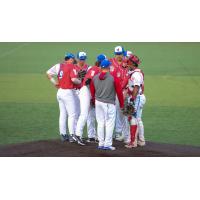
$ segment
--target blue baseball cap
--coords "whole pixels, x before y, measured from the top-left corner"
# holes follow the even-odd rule
[[[111,64],[111,63],[108,59],[104,59],[101,63],[101,65],[100,63],[101,68],[108,68]]]
[[[121,46],[116,46],[114,50],[114,54],[117,55],[125,54],[124,53],[124,48]]]
[[[86,60],[87,58],[87,54],[84,52],[78,52],[77,55],[77,59],[82,60]]]
[[[71,53],[66,53],[65,55],[65,59],[68,59],[73,58],[74,60],[75,56]]]
[[[99,54],[97,57],[97,61],[100,62],[102,62],[105,58],[106,60],[106,56],[103,54]]]

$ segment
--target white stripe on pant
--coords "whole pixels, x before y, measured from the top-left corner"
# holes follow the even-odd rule
[[[78,112],[76,108],[76,100],[77,96],[75,90],[71,89],[59,89],[57,93],[57,98],[59,105],[60,112],[59,123],[59,128],[60,134],[65,134],[67,133],[66,128],[66,124],[67,118],[68,116],[68,125],[69,133],[70,135],[75,134],[75,129],[76,123],[78,116]]]
[[[115,124],[116,114],[116,106],[112,104],[100,102],[101,101],[96,100],[95,103],[96,114],[97,126],[97,133],[99,142],[99,146],[102,146],[107,147],[112,146],[112,140],[113,132]],[[105,130],[105,136],[104,133],[104,128]]]

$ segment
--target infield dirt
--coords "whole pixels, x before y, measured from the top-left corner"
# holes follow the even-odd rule
[[[79,146],[78,144],[66,142],[61,144],[60,140],[48,140],[46,141],[40,141],[24,143],[20,144],[10,145],[0,147],[0,156],[3,157],[200,157],[200,148],[191,146],[182,145],[164,144],[151,142],[147,142],[147,145],[144,147],[139,147],[132,149],[128,149],[124,148],[124,144],[121,142],[114,142],[114,145],[117,149],[114,151],[97,150],[97,144],[93,143],[90,143],[85,146]]]

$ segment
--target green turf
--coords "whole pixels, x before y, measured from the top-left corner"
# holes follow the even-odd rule
[[[56,98],[56,90],[46,78],[45,73],[48,68],[54,64],[62,60],[65,52],[68,51],[75,53],[80,50],[88,52],[88,63],[92,65],[97,54],[104,53],[110,58],[113,54],[113,47],[117,45],[122,44],[125,48],[134,52],[141,58],[142,62],[141,67],[145,73],[145,92],[147,99],[147,103],[144,110],[145,135],[148,140],[153,141],[180,144],[184,144],[200,146],[200,125],[199,121],[200,117],[200,96],[199,92],[200,84],[200,67],[198,66],[200,49],[200,43],[0,43],[0,144],[17,143],[25,141],[54,138],[58,138],[58,108]]]

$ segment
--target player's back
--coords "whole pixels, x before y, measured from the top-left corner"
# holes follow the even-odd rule
[[[95,77],[94,75],[93,81],[95,89],[95,99],[102,102],[115,104],[116,93],[114,83],[114,78],[110,73],[106,73],[103,78],[99,77],[101,76],[101,73],[98,73]]]
[[[71,79],[72,78],[72,74],[76,74],[77,73],[75,69],[73,64],[71,64],[61,63],[60,65],[60,69],[58,75],[58,79],[60,88],[63,89],[73,89],[74,87],[74,85]]]
[[[94,66],[90,68],[87,73],[83,81],[83,85],[85,85],[85,82],[89,79],[91,79],[100,72],[100,68],[96,66]]]

